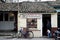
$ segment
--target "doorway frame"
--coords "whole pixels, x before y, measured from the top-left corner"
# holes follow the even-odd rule
[[[42,24],[44,24],[43,19],[44,21],[43,16],[44,15],[49,15],[45,17],[49,17],[50,22],[51,24],[51,14],[42,14]],[[43,25],[42,27],[42,35],[44,36],[48,36],[46,35],[48,34],[44,35],[43,32],[44,34],[43,29]],[[47,32],[47,28],[46,31]],[[47,21],[47,18],[46,19]]]

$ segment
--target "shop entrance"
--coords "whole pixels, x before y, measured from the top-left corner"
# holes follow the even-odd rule
[[[43,31],[43,36],[47,36],[47,29],[50,29],[51,31],[51,14],[43,14],[42,19],[43,25],[43,29],[42,33]],[[48,22],[50,23],[50,25],[49,23],[50,27],[47,26]]]
[[[17,11],[0,11],[0,32],[17,32]]]

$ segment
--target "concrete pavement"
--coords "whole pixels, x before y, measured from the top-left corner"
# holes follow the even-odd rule
[[[53,38],[11,38],[4,36],[0,36],[0,40],[56,40]]]
[[[55,40],[52,38],[43,37],[39,38],[31,38],[33,39],[27,38],[13,38],[10,36],[1,36],[0,34],[0,40]],[[5,34],[5,33],[4,32],[4,34]]]

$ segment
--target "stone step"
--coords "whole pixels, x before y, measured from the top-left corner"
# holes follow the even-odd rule
[[[5,33],[0,33],[0,36],[10,36],[14,34],[15,33],[7,33],[3,32]]]

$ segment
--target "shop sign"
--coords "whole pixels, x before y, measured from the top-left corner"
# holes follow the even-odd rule
[[[21,17],[26,18],[40,18],[41,17],[40,14],[23,14],[23,16]]]

